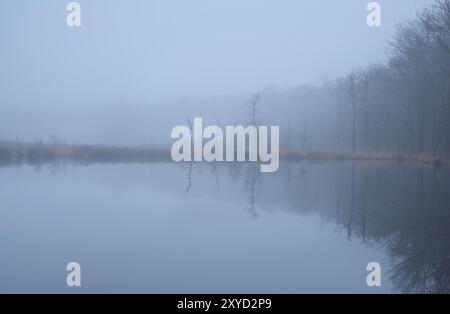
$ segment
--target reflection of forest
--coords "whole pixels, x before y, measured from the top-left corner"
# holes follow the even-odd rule
[[[225,166],[218,171],[216,166],[207,176],[214,175],[216,182],[231,180],[231,186],[238,186],[237,193],[245,192],[247,201],[242,208],[250,210],[252,216],[257,217],[262,211],[277,208],[294,211],[302,215],[307,214],[319,215],[323,219],[331,222],[348,235],[349,241],[359,240],[364,245],[385,246],[390,264],[389,276],[396,290],[403,292],[450,293],[450,196],[447,192],[450,185],[450,172],[448,168],[425,166],[415,163],[405,163],[337,162],[331,163],[283,163],[278,172],[267,176],[259,174],[255,165]],[[193,177],[198,172],[203,179],[205,167],[199,165],[191,170]]]
[[[345,227],[350,238],[359,238],[368,243],[383,243],[387,249],[392,263],[391,278],[395,287],[402,292],[450,292],[450,231],[448,227],[450,222],[450,199],[447,193],[450,182],[448,169],[440,169],[415,165],[366,167],[353,164],[348,170],[346,177],[338,186],[341,201],[339,205],[339,215],[336,220],[340,224]]]
[[[279,210],[293,212],[300,215],[314,215],[336,226],[337,230],[345,233],[350,241],[359,241],[366,246],[382,246],[386,249],[390,265],[389,276],[396,290],[403,292],[427,292],[450,293],[450,193],[450,168],[445,166],[426,166],[420,163],[408,162],[353,162],[349,161],[331,162],[289,162],[283,161],[277,173],[261,174],[257,163],[190,163],[172,164],[183,172],[187,193],[207,193],[226,200],[232,200],[242,204],[242,209],[248,212],[251,217],[257,218],[269,211]],[[66,162],[57,160],[48,163],[52,172],[56,172]],[[159,180],[156,176],[147,180]],[[95,163],[95,159],[85,164]]]

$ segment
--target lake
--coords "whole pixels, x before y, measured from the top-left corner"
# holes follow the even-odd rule
[[[0,167],[0,248],[0,292],[63,292],[228,293],[316,293],[450,292],[450,201],[449,196],[450,174],[448,169],[409,163],[373,162],[284,162],[277,172],[271,174],[259,173],[259,165],[247,163],[194,164],[154,163],[124,163],[79,165],[67,163],[51,163],[39,165],[12,165]],[[66,284],[66,265],[73,260],[81,265],[82,286],[69,288]],[[368,287],[366,265],[371,262],[379,262],[382,272],[381,287]]]

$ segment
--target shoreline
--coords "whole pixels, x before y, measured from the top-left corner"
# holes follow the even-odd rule
[[[92,145],[78,145],[31,143],[0,142],[0,165],[21,164],[36,164],[60,161],[87,163],[115,163],[119,162],[130,163],[171,162],[170,147],[134,146]],[[280,152],[280,160],[297,161],[305,160],[310,161],[367,161],[404,162],[412,162],[439,167],[445,165],[450,165],[450,159],[441,158],[428,154],[383,153],[379,152],[369,152],[365,151],[355,152],[340,150],[282,150]]]

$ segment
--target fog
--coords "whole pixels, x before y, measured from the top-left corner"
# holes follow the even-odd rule
[[[66,1],[49,0],[33,1],[0,1],[0,188],[1,210],[0,245],[4,252],[0,261],[0,292],[38,292],[267,293],[378,293],[389,292],[450,293],[450,61],[450,0],[381,0],[381,27],[368,26],[367,0],[163,0],[157,1],[81,0],[81,27],[68,27]],[[82,267],[82,284],[74,266]]]
[[[170,130],[173,126],[186,123],[186,119],[198,116],[212,123],[248,123],[250,115],[249,100],[254,93],[261,93],[262,99],[256,116],[261,123],[273,124],[288,125],[301,134],[307,134],[310,148],[329,147],[335,140],[328,135],[334,134],[335,113],[325,96],[314,94],[314,87],[347,74],[353,70],[374,63],[387,61],[385,50],[397,24],[415,16],[417,11],[433,1],[425,0],[379,1],[382,6],[382,27],[372,28],[366,25],[366,1],[237,0],[217,1],[198,0],[182,1],[80,1],[82,27],[72,29],[66,25],[65,1],[1,1],[0,6],[0,133],[1,139],[16,139],[32,141],[38,138],[45,140],[54,134],[70,143],[115,144],[131,145],[146,144],[167,144],[170,140]],[[298,116],[291,120],[293,106]]]

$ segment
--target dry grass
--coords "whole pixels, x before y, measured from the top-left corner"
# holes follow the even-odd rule
[[[17,163],[36,163],[49,162],[55,160],[65,160],[90,163],[95,162],[145,162],[170,161],[170,149],[152,148],[106,146],[88,145],[74,145],[56,144],[30,143],[0,142],[0,164]],[[280,158],[290,160],[302,160],[319,161],[323,160],[334,161],[356,160],[359,161],[376,161],[415,162],[437,166],[450,163],[450,159],[441,159],[432,155],[422,154],[413,155],[397,153],[377,153],[364,151],[356,152],[349,151],[317,150],[312,151],[290,150],[281,150],[280,154]]]
[[[281,152],[281,157],[284,158],[293,160],[297,159],[318,160],[349,160],[372,161],[392,161],[401,162],[406,161],[437,165],[446,164],[450,164],[450,160],[446,159],[438,158],[436,156],[425,154],[419,154],[415,155],[398,153],[378,153],[362,151],[358,152],[346,151],[327,151],[323,150],[311,151],[305,151],[285,150]]]

